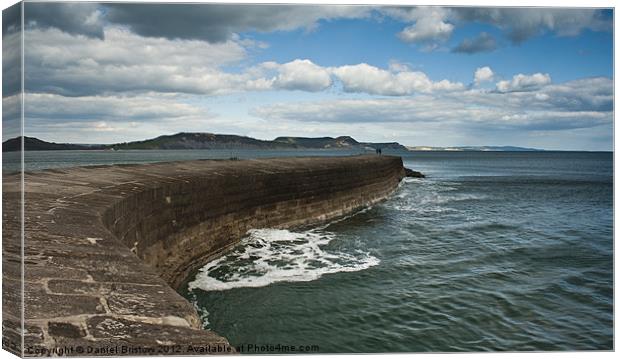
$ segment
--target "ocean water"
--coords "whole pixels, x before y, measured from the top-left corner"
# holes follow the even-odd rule
[[[241,244],[219,259],[207,264],[189,280],[182,293],[197,307],[205,327],[214,330],[247,353],[282,353],[277,346],[323,352],[407,352],[609,350],[613,345],[613,153],[557,152],[400,152],[407,167],[428,174],[427,179],[405,179],[390,199],[346,218],[313,227],[282,230],[259,228],[250,231]],[[206,158],[259,157],[357,154],[339,151],[196,151],[62,151],[26,152],[26,170],[85,165],[152,162]],[[3,153],[3,171],[19,168],[19,158],[13,153]],[[252,352],[249,345],[266,347]]]
[[[360,213],[322,226],[287,230],[261,229],[251,230],[241,244],[225,256],[206,265],[188,282],[186,294],[202,315],[204,326],[228,338],[232,344],[249,353],[279,353],[278,346],[309,346],[305,349],[322,352],[423,352],[604,350],[613,348],[613,161],[611,153],[548,152],[530,153],[435,153],[408,153],[404,158],[405,165],[428,175],[427,179],[405,179],[392,198]],[[265,351],[248,349],[262,346]]]

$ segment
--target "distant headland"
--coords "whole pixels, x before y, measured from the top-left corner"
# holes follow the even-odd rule
[[[34,137],[24,136],[24,150],[30,151],[79,150],[181,150],[204,149],[247,149],[266,150],[307,149],[354,150],[360,150],[373,151],[377,149],[404,151],[543,151],[538,149],[509,146],[472,146],[450,147],[406,146],[396,142],[360,142],[349,136],[329,137],[298,137],[286,136],[278,137],[273,140],[262,140],[245,136],[199,132],[182,132],[171,135],[164,135],[154,138],[140,141],[126,142],[106,145],[100,144],[80,144],[48,142]],[[21,137],[15,137],[2,143],[2,152],[20,151],[21,147]]]

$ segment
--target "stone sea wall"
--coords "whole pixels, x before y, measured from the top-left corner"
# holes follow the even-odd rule
[[[350,213],[384,199],[395,189],[405,173],[400,157],[382,156],[289,158],[233,161],[190,161],[137,165],[93,166],[26,173],[24,198],[25,218],[24,272],[21,271],[19,211],[13,209],[21,196],[17,175],[3,175],[3,347],[19,354],[22,348],[20,308],[23,273],[24,307],[23,349],[26,356],[54,354],[83,355],[205,354],[227,352],[230,348],[226,339],[213,332],[202,330],[199,318],[193,306],[175,291],[190,274],[237,243],[248,230],[254,228],[285,228],[313,224]]]

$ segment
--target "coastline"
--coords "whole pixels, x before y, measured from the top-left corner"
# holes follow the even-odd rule
[[[321,222],[350,213],[384,199],[393,192],[404,175],[401,157],[381,156],[286,158],[236,161],[189,161],[133,165],[96,166],[49,170],[25,175],[26,242],[25,297],[26,333],[24,347],[32,350],[25,355],[42,354],[64,346],[85,348],[123,346],[156,348],[156,354],[205,354],[194,349],[207,343],[216,347],[230,347],[226,339],[212,332],[203,330],[195,308],[175,291],[191,272],[235,244],[251,228],[288,228]],[[19,264],[11,260],[11,254],[19,251],[18,218],[4,216],[5,291],[19,292]],[[5,341],[10,342],[19,340],[19,321],[19,314],[7,312],[5,304]],[[4,175],[4,206],[16,203],[20,192],[10,175]],[[74,354],[116,355],[108,351],[95,352]]]

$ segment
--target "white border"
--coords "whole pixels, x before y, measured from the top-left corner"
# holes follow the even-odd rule
[[[377,0],[373,1],[363,0],[291,0],[286,1],[262,0],[245,0],[239,1],[229,0],[206,1],[204,2],[231,3],[314,4],[341,4],[364,5],[410,5],[457,6],[521,7],[538,7],[542,6],[573,7],[584,7],[615,8],[617,1],[603,0],[566,0],[562,1],[556,0],[522,0],[518,1],[490,0],[472,0],[429,1]],[[612,352],[560,352],[556,353],[491,353],[487,354],[477,353],[447,354],[384,354],[393,357],[398,358],[418,356],[441,358],[458,355],[463,358],[471,358],[481,356],[488,358],[536,358],[540,357],[549,358],[589,358],[593,356],[604,358],[611,358],[617,356]],[[616,180],[618,163],[615,153],[615,139],[620,131],[615,124],[615,95],[614,98],[614,318],[615,319],[615,307],[617,296],[615,288],[619,278],[615,270],[615,225],[619,217],[615,200],[615,194],[620,189],[620,185]],[[614,95],[619,86],[615,79],[616,58],[618,46],[614,32]],[[149,1],[128,1],[130,2],[195,3],[200,1],[162,0],[153,0]],[[16,3],[16,0],[0,0],[0,7],[4,9]],[[350,358],[358,355],[319,355],[320,357],[337,358]],[[13,355],[0,349],[0,358],[16,358]],[[614,321],[614,346],[618,333],[617,326]],[[618,16],[614,13],[614,31],[618,24]],[[129,2],[127,1],[110,0],[108,1],[87,1],[90,2]],[[265,355],[262,358],[280,358],[283,356]],[[22,96],[22,134],[23,132],[23,111],[24,99]],[[22,37],[22,72],[23,68],[23,35]],[[378,357],[378,354],[368,354],[367,357]],[[169,358],[187,358],[170,356]],[[22,89],[23,87],[23,75],[22,77]],[[0,151],[0,162],[2,156]]]

